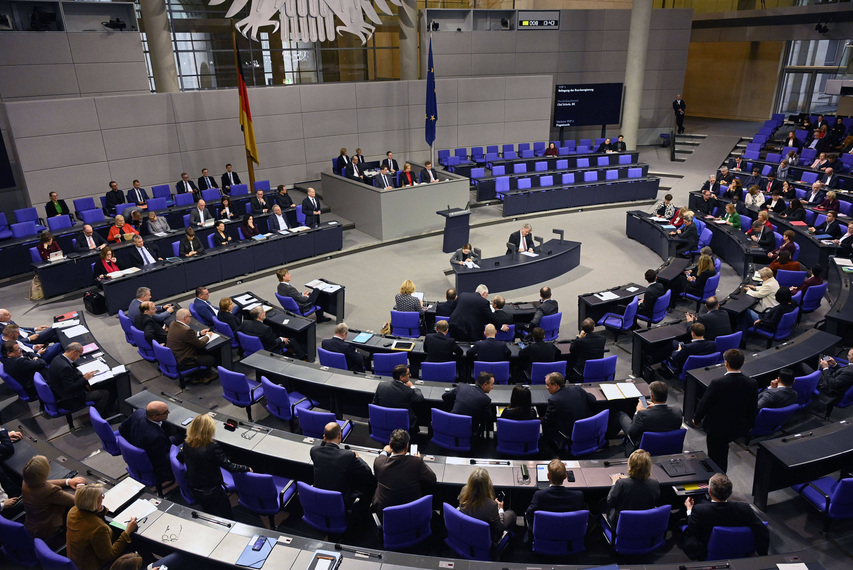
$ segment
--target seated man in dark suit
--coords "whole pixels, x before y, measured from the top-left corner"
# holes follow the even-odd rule
[[[382,159],[381,166],[386,166],[391,173],[395,173],[399,169],[399,165],[397,160],[393,158],[393,152],[389,150],[386,154],[386,159]]]
[[[446,289],[446,299],[444,302],[440,302],[436,304],[435,314],[438,316],[449,317],[455,309],[457,304],[457,291],[453,288]]]
[[[484,327],[484,333],[485,339],[478,341],[468,350],[467,355],[470,360],[474,361],[495,362],[508,361],[511,355],[511,352],[506,342],[496,340],[495,337],[497,332],[494,325],[489,324]]]
[[[677,246],[676,251],[677,255],[690,255],[686,253],[692,251],[697,247],[699,237],[697,228],[693,221],[694,215],[691,213],[683,216],[683,223],[682,227],[675,231],[670,232],[670,235],[677,237],[684,241]]]
[[[257,337],[260,339],[264,349],[273,352],[281,352],[290,351],[296,358],[301,360],[306,358],[307,354],[305,350],[297,340],[284,337],[278,337],[271,328],[263,322],[266,318],[266,313],[261,305],[250,310],[250,319],[244,319],[238,328],[238,331],[244,334]]]
[[[826,217],[825,221],[815,227],[809,228],[811,233],[829,235],[835,239],[839,239],[844,233],[840,223],[837,219],[837,213],[831,210],[826,213]]]
[[[201,191],[213,188],[218,188],[215,178],[210,176],[207,167],[202,170],[202,175],[198,179],[198,187]]]
[[[24,354],[20,346],[17,342],[9,340],[2,343],[2,349],[3,365],[6,373],[19,383],[26,391],[29,396],[33,398],[37,398],[37,394],[34,384],[34,376],[35,372],[41,372],[44,376],[44,371],[47,367],[47,362],[36,354]]]
[[[277,292],[280,296],[292,298],[303,312],[309,310],[315,306],[314,302],[319,292],[318,290],[310,291],[306,290],[301,293],[294,287],[290,284],[291,278],[289,271],[285,268],[281,268],[275,273],[279,282],[277,288]],[[315,312],[316,323],[320,323],[332,320],[324,316],[322,309],[317,309]]]
[[[752,531],[755,542],[755,549],[759,556],[767,556],[769,545],[769,532],[767,528],[747,503],[728,501],[732,493],[732,483],[726,475],[719,472],[710,478],[708,491],[712,502],[696,504],[691,496],[685,500],[688,518],[688,522],[685,538],[684,551],[692,560],[704,560],[707,556],[707,549],[712,530],[717,526],[737,527],[748,526]]]
[[[176,183],[176,194],[186,193],[191,192],[193,195],[196,202],[200,196],[200,192],[194,181],[190,180],[187,172],[181,172],[181,180]]]
[[[75,250],[79,252],[98,251],[107,246],[106,240],[99,234],[94,231],[91,225],[87,224],[83,226],[83,230],[77,236],[75,240]]]
[[[666,293],[666,286],[657,281],[657,272],[652,269],[648,269],[645,273],[645,279],[649,284],[644,294],[643,298],[638,307],[638,313],[651,318],[654,308],[654,306],[658,299]]]
[[[551,289],[546,286],[540,287],[540,304],[530,322],[523,327],[529,333],[533,328],[538,327],[542,317],[556,314],[559,310],[558,303],[551,298]]]
[[[271,201],[266,199],[264,196],[264,191],[259,189],[255,192],[255,196],[250,199],[251,209],[251,213],[255,216],[268,213],[272,209]]]
[[[344,503],[347,509],[354,509],[362,515],[368,515],[369,499],[373,494],[376,484],[375,478],[369,466],[353,451],[342,448],[342,433],[340,425],[336,422],[331,422],[325,426],[322,444],[311,448],[310,454],[314,469],[314,486],[320,489],[340,492],[343,496]]]
[[[361,372],[365,372],[365,359],[352,344],[346,342],[346,338],[348,333],[348,326],[344,323],[340,323],[335,328],[333,338],[322,340],[321,347],[325,350],[345,354],[348,368],[352,371]]]
[[[45,205],[46,218],[48,218],[60,215],[67,215],[71,213],[65,201],[58,198],[58,192],[49,192],[49,200]]]
[[[752,223],[752,232],[749,238],[766,252],[769,252],[775,249],[775,239],[773,230],[765,226],[759,219]]]
[[[506,301],[501,295],[494,295],[492,302],[494,322],[496,328],[501,328],[506,332],[507,328],[502,328],[505,325],[509,325],[513,324],[513,316],[504,309]]]
[[[439,181],[436,170],[432,166],[431,160],[424,163],[424,169],[420,171],[419,178],[421,183],[431,183]]]
[[[702,199],[695,204],[695,213],[701,217],[712,215],[716,209],[718,204],[715,197],[708,188],[702,191]]]
[[[582,323],[582,329],[578,336],[571,343],[567,366],[567,370],[577,370],[582,372],[584,365],[587,360],[599,359],[604,357],[604,353],[606,340],[604,336],[594,332],[596,324],[594,320],[590,318],[586,318]]]
[[[131,189],[127,190],[127,203],[142,205],[146,203],[149,198],[145,189],[141,188],[139,180],[133,180],[133,185]]]
[[[161,401],[153,401],[148,404],[145,409],[137,409],[123,421],[119,428],[120,435],[131,444],[145,451],[153,467],[156,480],[161,484],[174,480],[174,475],[171,468],[169,454],[173,440],[169,437],[175,434],[167,422],[169,412],[168,405]],[[180,443],[180,439],[175,438],[174,443]]]
[[[545,333],[541,327],[535,327],[531,334],[532,342],[526,346],[519,352],[519,356],[521,364],[529,374],[533,362],[554,362],[559,360],[562,356],[560,349],[553,343],[544,341]]]
[[[507,241],[508,247],[506,254],[509,255],[517,251],[520,252],[535,252],[535,237],[532,233],[532,225],[525,223],[518,232],[515,232],[510,235]],[[513,244],[510,249],[509,244]]]
[[[111,181],[109,184],[110,189],[106,194],[105,200],[107,216],[113,216],[111,215],[121,214],[121,211],[116,210],[116,207],[127,202],[126,201],[125,195],[119,190],[117,182]]]
[[[225,194],[230,194],[231,190],[231,186],[241,184],[239,176],[233,169],[232,165],[229,162],[226,166],[226,172],[222,174],[221,179],[221,186]]]
[[[783,408],[797,403],[799,399],[799,395],[792,387],[795,381],[795,376],[793,371],[789,368],[784,368],[779,371],[777,379],[772,380],[769,387],[765,391],[760,392],[757,405],[759,410],[763,408]]]
[[[548,488],[539,490],[535,492],[530,504],[525,513],[526,526],[532,531],[536,511],[564,513],[585,509],[584,495],[582,491],[569,489],[563,485],[567,475],[565,464],[558,458],[554,458],[548,465],[547,476],[550,484]]]
[[[286,186],[283,184],[277,186],[277,190],[274,198],[274,202],[279,205],[283,212],[289,209],[294,207],[294,201],[288,193]]]
[[[633,447],[638,446],[644,432],[665,432],[680,429],[682,424],[682,410],[677,407],[671,407],[667,405],[668,393],[668,387],[666,383],[661,381],[654,381],[649,386],[651,400],[646,408],[644,399],[640,397],[633,420],[623,411],[618,411],[617,420],[627,438]]]
[[[542,444],[553,451],[558,452],[571,445],[572,432],[575,422],[593,415],[593,406],[596,400],[593,395],[577,385],[567,386],[563,375],[557,372],[553,372],[546,375],[546,388],[551,395],[547,401],[546,411],[542,419]]]
[[[379,176],[377,174],[375,184],[377,188],[387,189],[396,188],[395,177],[390,174],[386,166],[383,166],[380,170]],[[357,163],[357,160],[354,156],[354,166],[347,167],[348,177],[364,181],[363,175],[361,176],[356,175],[356,172],[361,172],[361,166]]]
[[[451,413],[472,417],[472,429],[474,435],[481,435],[490,425],[493,420],[491,399],[488,394],[494,388],[494,375],[488,372],[481,372],[478,376],[474,385],[464,383],[449,391],[445,392],[442,396],[443,401],[452,405]]]
[[[345,176],[351,179],[368,184],[372,184],[372,181],[364,176],[364,170],[357,156],[353,156],[350,163],[345,170]]]
[[[624,141],[624,137],[621,133],[614,142],[611,143],[611,149],[615,152],[624,152],[627,150],[627,146]]]
[[[409,431],[416,435],[418,428],[417,412],[413,407],[425,401],[421,390],[415,387],[411,380],[411,374],[407,364],[399,364],[394,367],[392,374],[393,379],[381,382],[374,395],[372,404],[388,408],[407,409],[409,414]]]
[[[677,347],[670,357],[668,366],[671,372],[676,375],[680,374],[688,357],[693,356],[707,355],[716,352],[716,346],[714,341],[704,339],[705,327],[700,323],[694,323],[691,327],[691,342],[687,343],[678,343]]]
[[[409,447],[410,435],[405,430],[397,429],[392,432],[389,443],[374,461],[374,469],[377,482],[377,486],[372,503],[374,511],[381,516],[383,508],[406,504],[416,500],[428,494],[436,483],[436,475],[424,461],[419,453],[413,455],[409,454]]]
[[[163,323],[159,322],[155,319],[156,311],[156,304],[150,301],[145,301],[139,306],[140,312],[134,324],[136,328],[144,333],[146,340],[150,343],[155,340],[160,344],[166,346],[168,328]]]
[[[83,346],[77,342],[72,342],[66,347],[65,352],[55,357],[49,366],[46,381],[54,394],[58,406],[73,411],[83,408],[87,401],[93,402],[95,407],[102,417],[107,417],[111,407],[110,396],[107,390],[90,388],[88,381],[95,375],[95,371],[83,374],[76,368],[75,363],[83,353]]]
[[[133,239],[134,246],[127,249],[132,266],[142,268],[149,265],[153,265],[158,261],[163,261],[159,254],[159,249],[155,243],[145,244],[144,239],[141,235],[135,235]]]
[[[206,202],[202,199],[199,199],[196,204],[196,207],[191,210],[189,220],[190,224],[194,227],[202,227],[213,222],[215,218],[206,206]]]
[[[708,340],[714,340],[719,336],[723,336],[732,334],[731,320],[727,312],[720,309],[717,297],[713,296],[705,300],[705,307],[707,312],[698,316],[692,313],[687,313],[686,317],[688,332],[693,323],[697,322],[705,325],[705,334],[704,338]]]
[[[447,335],[449,326],[446,320],[439,320],[436,324],[434,333],[427,334],[424,340],[424,350],[427,356],[425,362],[444,362],[455,361],[463,355],[463,349],[457,345],[455,340]]]
[[[819,361],[819,368],[821,371],[821,378],[818,385],[818,402],[824,406],[834,405],[839,402],[847,391],[853,384],[853,347],[848,352],[848,366],[840,366],[833,357],[828,357]]]
[[[206,287],[200,286],[195,289],[195,298],[192,303],[200,321],[207,326],[213,326],[213,319],[217,313],[217,308],[209,301],[210,295],[209,291]]]

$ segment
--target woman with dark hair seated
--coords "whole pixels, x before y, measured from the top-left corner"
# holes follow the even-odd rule
[[[796,251],[796,247],[794,243],[795,234],[794,234],[793,230],[786,230],[783,234],[783,241],[781,245],[767,254],[768,258],[772,261],[778,258],[780,253],[783,251],[787,251],[792,258]]]
[[[253,216],[250,214],[246,214],[243,219],[241,226],[241,230],[245,239],[249,239],[260,234],[260,231],[257,227],[254,222]]]
[[[237,215],[233,206],[232,206],[230,197],[226,195],[222,197],[220,206],[219,215],[219,219],[235,219]]]
[[[120,269],[114,258],[111,248],[106,247],[100,251],[100,259],[94,263],[94,267],[93,272],[96,280],[100,281],[105,278],[109,278],[110,274],[119,271]]]
[[[62,250],[49,231],[43,231],[40,236],[39,245],[36,247],[41,258],[45,261],[49,260],[51,254],[55,252],[61,252]]]
[[[790,290],[786,288],[779,288],[774,295],[778,305],[764,311],[753,323],[756,328],[765,331],[775,333],[783,316],[795,310],[796,308],[792,301],[792,295]]]
[[[515,385],[512,391],[510,404],[501,414],[500,418],[512,420],[531,420],[537,418],[535,410],[532,406],[532,398],[530,388],[520,385]]]
[[[182,237],[179,243],[179,253],[180,257],[191,257],[196,256],[204,252],[204,247],[198,237],[196,237],[194,229],[191,227],[187,227],[185,231],[185,236]]]
[[[806,211],[799,199],[795,198],[790,201],[787,211],[780,215],[790,221],[805,221]]]
[[[554,142],[550,142],[547,149],[545,150],[544,155],[545,156],[558,156],[559,152],[557,147]]]
[[[225,223],[221,220],[217,220],[214,225],[214,244],[217,246],[223,246],[228,245],[232,241],[232,237],[225,232]]]

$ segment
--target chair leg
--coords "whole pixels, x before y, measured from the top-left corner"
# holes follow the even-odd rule
[[[276,527],[275,520],[275,515],[268,515],[270,526],[270,530],[271,530],[275,531]]]
[[[65,415],[70,431],[75,431],[72,414],[70,413],[69,413]]]
[[[246,407],[248,421],[251,422],[253,422],[251,407],[251,403],[250,405]]]

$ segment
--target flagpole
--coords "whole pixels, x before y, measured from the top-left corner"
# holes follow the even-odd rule
[[[244,143],[244,149],[249,179],[249,185],[250,193],[254,194],[255,188],[255,176],[253,160],[250,152]],[[241,64],[238,57],[236,34],[236,28],[233,18],[231,24],[233,47],[236,67],[239,75],[240,74]],[[239,82],[239,76],[238,79],[238,90],[240,89]]]
[[[430,145],[430,160],[433,168],[436,168],[435,156],[434,155],[435,152],[434,147],[434,143]],[[428,27],[430,28],[429,37],[430,41],[430,45],[431,47],[432,34],[432,30],[428,23]]]

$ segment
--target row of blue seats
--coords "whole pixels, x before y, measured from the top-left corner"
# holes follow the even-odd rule
[[[562,186],[585,183],[592,183],[602,181],[616,181],[620,179],[618,170],[608,170],[604,171],[604,178],[600,178],[600,171],[596,170],[583,172],[583,178],[582,180],[573,173],[565,173],[560,176],[560,183],[555,186]],[[503,199],[504,194],[513,191],[510,187],[509,176],[497,177],[495,191],[499,198]],[[550,175],[539,176],[539,188],[547,188],[554,187],[554,177]],[[533,188],[531,178],[519,178],[517,182],[517,190],[529,190]],[[628,168],[627,173],[627,179],[638,179],[643,177],[643,168]]]
[[[518,152],[512,144],[503,145],[503,149],[496,144],[485,147],[472,147],[470,156],[466,148],[456,148],[452,156],[449,150],[438,150],[438,162],[446,167],[477,164],[501,160],[507,161],[522,158],[532,158],[544,156],[547,143],[533,143],[534,148],[530,148],[530,143],[520,143]],[[605,139],[595,139],[595,143],[590,139],[581,139],[581,144],[577,145],[574,141],[552,141],[558,149],[558,155],[563,156],[577,154],[593,153]]]
[[[471,169],[470,173],[470,177],[475,185],[477,179],[484,178],[486,169],[491,170],[491,176],[500,176],[506,174],[507,165],[487,163],[485,167],[476,167]],[[629,154],[621,154],[617,155],[606,155],[595,157],[595,165],[601,167],[632,164],[632,156]],[[523,174],[529,172],[529,165],[526,161],[512,164],[512,173],[517,174]],[[547,161],[539,161],[534,163],[532,172],[545,172],[549,170]],[[590,157],[577,158],[576,164],[576,168],[587,168],[591,166]],[[561,159],[556,161],[555,170],[566,170],[569,168],[568,163],[568,159]]]

